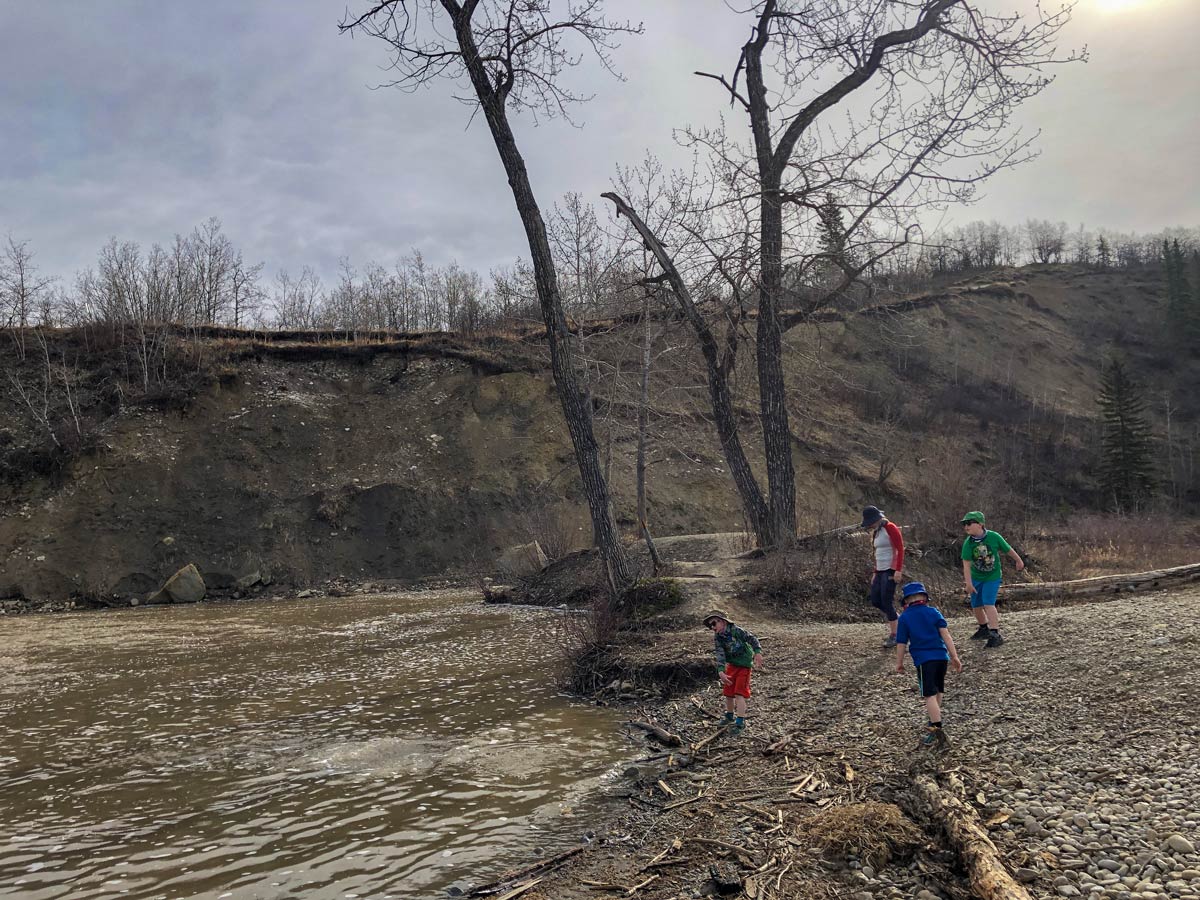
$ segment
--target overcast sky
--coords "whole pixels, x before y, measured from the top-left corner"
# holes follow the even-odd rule
[[[59,3],[0,0],[0,232],[30,242],[42,270],[68,277],[91,262],[110,235],[149,246],[216,215],[249,261],[265,261],[267,273],[310,265],[328,279],[341,258],[389,263],[415,246],[437,265],[453,260],[482,271],[524,253],[522,233],[500,165],[482,120],[468,126],[468,109],[450,101],[446,82],[416,95],[369,88],[384,79],[385,47],[377,41],[337,35],[344,3],[333,0],[215,0],[164,3],[160,0],[96,0]],[[954,214],[956,221],[993,218],[1015,224],[1031,216],[1140,232],[1200,224],[1200,0],[1081,0],[1063,44],[1090,48],[1090,63],[1062,68],[1057,81],[1022,113],[1025,126],[1042,131],[1039,160],[994,179],[980,203]],[[605,188],[616,164],[635,164],[648,150],[670,158],[673,127],[708,119],[724,107],[717,84],[691,75],[697,69],[729,71],[746,36],[746,22],[718,0],[609,0],[611,15],[645,21],[646,34],[628,38],[615,57],[627,80],[619,83],[592,66],[586,74],[597,99],[577,113],[583,127],[520,121],[518,137],[544,207],[572,189],[594,199]],[[997,10],[1032,6],[1035,0],[987,0]]]

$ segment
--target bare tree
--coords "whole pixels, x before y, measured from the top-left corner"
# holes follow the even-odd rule
[[[305,266],[299,278],[293,278],[285,271],[280,271],[275,278],[275,290],[272,302],[277,327],[298,329],[315,328],[319,324],[324,303],[320,281],[317,275],[309,268]]]
[[[741,330],[749,299],[750,280],[747,265],[737,265],[737,253],[727,244],[713,254],[716,260],[706,273],[725,285],[733,302],[720,305],[725,323],[724,333],[717,333],[692,290],[691,280],[710,286],[704,272],[694,272],[692,280],[685,276],[677,260],[689,257],[687,238],[693,235],[695,243],[712,247],[705,232],[706,221],[701,216],[682,222],[699,205],[684,199],[695,181],[677,176],[656,192],[653,186],[661,174],[652,160],[637,173],[626,173],[623,179],[626,194],[637,188],[644,204],[659,215],[654,228],[616,191],[602,194],[613,203],[619,215],[626,217],[635,230],[639,243],[651,253],[662,271],[660,276],[646,279],[647,284],[663,284],[697,339],[705,365],[705,375],[713,418],[723,452],[749,522],[760,544],[772,544],[769,508],[742,445],[730,379],[737,360]],[[672,242],[675,252],[669,252],[659,234],[679,235]]]
[[[746,10],[754,21],[731,74],[696,73],[719,82],[732,105],[744,113],[750,136],[743,145],[722,127],[686,133],[690,146],[708,154],[714,183],[708,213],[723,219],[724,240],[716,242],[717,255],[732,250],[739,269],[747,256],[737,236],[749,236],[753,271],[750,288],[758,310],[755,347],[768,491],[766,521],[756,528],[760,544],[777,544],[794,535],[796,518],[795,481],[783,359],[783,332],[829,304],[845,303],[886,257],[921,240],[915,221],[922,210],[970,201],[981,180],[1031,157],[1030,142],[1011,126],[1012,111],[1051,82],[1045,68],[1059,61],[1054,41],[1070,14],[997,17],[968,0],[762,0]],[[748,478],[738,485],[751,523],[758,518]],[[664,263],[662,278],[679,294],[671,268]],[[735,289],[724,294],[739,307],[745,301]],[[679,252],[673,249],[671,258],[678,271]]]
[[[568,44],[577,40],[611,70],[610,52],[621,34],[638,32],[641,28],[606,20],[600,0],[570,0],[561,17],[555,17],[548,0],[385,0],[371,3],[359,16],[347,16],[340,25],[343,32],[358,32],[383,40],[390,48],[395,87],[411,90],[444,76],[469,85],[471,92],[457,97],[483,113],[503,165],[529,245],[554,377],[590,510],[595,542],[601,551],[614,589],[622,589],[632,580],[632,570],[620,542],[594,434],[590,396],[583,387],[570,336],[546,226],[509,121],[509,111],[549,116],[565,114],[569,105],[582,99],[563,84],[562,74],[580,61]]]
[[[0,325],[7,328],[15,326],[20,329],[28,328],[47,300],[56,278],[40,275],[27,241],[18,241],[9,234],[0,259]],[[25,350],[24,331],[17,333],[14,338],[18,353],[24,358]]]
[[[1032,260],[1038,263],[1060,263],[1067,246],[1068,226],[1063,222],[1055,223],[1045,220],[1030,219],[1026,223],[1025,228]]]

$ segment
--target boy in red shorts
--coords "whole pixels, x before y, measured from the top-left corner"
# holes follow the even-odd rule
[[[737,735],[744,731],[748,699],[751,695],[750,684],[752,668],[760,664],[762,656],[762,650],[759,640],[751,633],[732,623],[727,614],[719,610],[714,610],[704,617],[704,625],[713,631],[719,677],[726,706],[725,723],[733,726],[731,733]]]

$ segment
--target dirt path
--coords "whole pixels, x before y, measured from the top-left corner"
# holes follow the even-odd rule
[[[711,870],[754,897],[953,898],[968,896],[958,861],[935,836],[924,835],[915,850],[888,823],[893,801],[905,805],[915,764],[955,773],[1013,873],[1038,897],[1200,899],[1200,808],[1200,590],[1192,589],[1090,604],[1009,613],[1003,621],[1008,644],[994,651],[968,640],[970,620],[951,620],[967,671],[949,680],[944,720],[953,747],[938,759],[917,746],[924,722],[911,665],[904,676],[893,675],[894,654],[881,649],[879,625],[802,625],[744,620],[764,641],[769,666],[756,676],[751,726],[741,739],[720,738],[684,767],[648,758],[628,786],[628,805],[590,849],[519,896],[530,898],[625,896],[625,889],[643,884],[632,896],[652,899],[705,896],[718,889]],[[644,711],[692,744],[712,732],[714,722],[684,697]],[[638,654],[659,661],[708,652],[708,639],[697,629],[658,636]],[[721,704],[715,680],[695,696],[703,707],[716,712]],[[778,753],[763,755],[768,745],[789,733],[796,737]],[[715,580],[701,604],[728,600]],[[871,848],[886,832],[893,836],[891,851]],[[844,834],[848,820],[857,820],[861,835]]]

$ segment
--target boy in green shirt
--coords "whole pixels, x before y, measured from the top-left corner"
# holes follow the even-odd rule
[[[1025,566],[1021,558],[1000,533],[986,529],[984,513],[971,510],[961,520],[966,534],[961,553],[965,586],[979,627],[971,637],[972,641],[986,639],[986,647],[997,647],[1005,642],[1000,633],[996,601],[1002,579],[1001,554],[1006,554],[1013,560],[1016,571],[1022,571]]]

